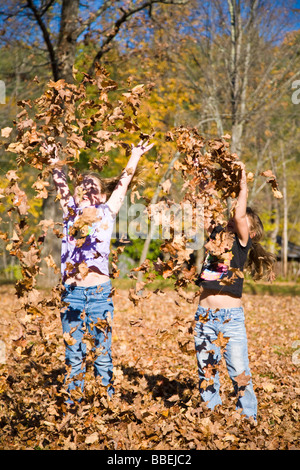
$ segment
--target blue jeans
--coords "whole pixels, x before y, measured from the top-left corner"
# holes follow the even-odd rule
[[[218,367],[221,357],[221,348],[224,345],[224,357],[229,375],[232,381],[237,398],[237,409],[241,409],[243,414],[256,420],[257,412],[257,401],[253,388],[249,366],[247,340],[245,325],[244,311],[242,307],[238,308],[222,309],[207,309],[199,306],[195,316],[196,323],[195,330],[195,344],[199,378],[199,390],[202,398],[210,409],[214,409],[215,406],[222,403],[219,392],[220,386]],[[222,338],[228,341],[226,346],[221,342]]]
[[[113,369],[111,349],[112,329],[112,324],[114,308],[111,296],[111,282],[109,281],[98,286],[87,287],[73,286],[65,284],[65,290],[62,295],[62,300],[68,304],[61,312],[62,330],[63,328],[65,347],[65,357],[67,369],[65,382],[68,386],[66,391],[70,392],[78,386],[83,392],[84,386],[84,380],[86,369],[85,361],[87,348],[84,336],[90,335],[93,339],[94,369],[95,377],[99,376],[103,386],[107,388],[107,392],[111,396],[114,391],[112,384]],[[67,402],[73,403],[72,399]]]

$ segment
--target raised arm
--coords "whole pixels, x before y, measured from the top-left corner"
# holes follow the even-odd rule
[[[136,170],[139,161],[141,156],[152,148],[154,144],[144,144],[141,142],[136,146],[132,146],[131,156],[121,176],[116,188],[111,195],[107,203],[113,213],[117,214],[119,211],[126,195],[127,190]]]
[[[239,162],[242,172],[240,183],[240,191],[238,196],[237,201],[234,218],[236,231],[241,244],[244,246],[246,246],[248,242],[250,232],[248,224],[246,212],[247,206],[248,189],[247,188],[247,179],[246,175],[245,166],[242,162]]]
[[[52,174],[58,197],[59,200],[64,213],[67,214],[68,210],[67,205],[71,196],[66,176],[63,170],[58,154],[58,150],[56,145],[50,145],[44,144],[44,150],[48,153],[49,157],[49,162],[52,169]]]

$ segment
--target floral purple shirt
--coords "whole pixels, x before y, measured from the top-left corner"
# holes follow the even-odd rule
[[[107,204],[101,204],[98,206],[93,206],[96,210],[96,219],[87,225],[83,236],[79,229],[76,231],[73,226],[81,215],[84,214],[84,210],[77,207],[72,196],[68,204],[69,213],[64,216],[64,221],[62,245],[61,256],[61,273],[63,282],[69,277],[86,270],[100,274],[109,275],[109,264],[110,244],[115,220],[115,216],[111,211]]]

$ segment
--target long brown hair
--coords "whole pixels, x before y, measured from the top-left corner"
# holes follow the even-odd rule
[[[249,207],[247,207],[246,212],[251,224],[250,231],[256,233],[252,238],[252,246],[250,249],[245,267],[248,272],[250,273],[254,280],[258,280],[263,278],[267,278],[268,280],[272,280],[275,278],[274,269],[273,271],[276,258],[274,255],[266,250],[260,243],[260,242],[264,235],[264,228],[261,220],[256,211]]]

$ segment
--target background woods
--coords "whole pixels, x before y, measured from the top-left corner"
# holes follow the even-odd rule
[[[298,190],[295,184],[298,169],[299,115],[297,106],[292,102],[293,84],[299,75],[299,39],[297,2],[239,1],[143,1],[105,1],[93,2],[93,6],[67,1],[27,2],[4,2],[1,9],[1,48],[2,78],[6,86],[6,104],[1,106],[1,127],[10,127],[19,109],[16,103],[22,99],[36,97],[44,90],[47,81],[63,79],[70,83],[74,81],[73,68],[91,73],[97,61],[105,66],[115,81],[125,83],[129,79],[132,84],[151,83],[153,88],[149,97],[142,105],[139,119],[155,131],[156,149],[145,163],[145,179],[153,177],[152,167],[155,160],[160,162],[154,177],[158,183],[163,180],[176,151],[163,137],[170,129],[182,125],[197,128],[204,137],[218,137],[228,132],[231,136],[231,150],[241,157],[255,177],[249,191],[250,203],[258,206],[268,229],[268,242],[274,252],[279,249],[276,243],[281,236],[282,243],[281,255],[286,261],[288,241],[299,244]],[[31,215],[36,218],[59,220],[58,205],[53,203],[50,186],[49,198],[32,201]],[[268,189],[266,180],[258,176],[266,167],[276,174],[280,186],[284,188],[282,201],[274,200]],[[50,252],[58,263],[60,240],[49,233],[45,241],[45,254]],[[2,177],[13,162],[14,158],[2,145],[1,155]],[[15,260],[9,258],[4,250],[2,261],[6,275],[13,276]],[[144,196],[158,200],[165,193],[155,194],[154,186],[145,184]],[[175,195],[183,181],[171,175],[170,196]],[[24,184],[30,187],[35,176],[31,169],[24,167]],[[132,254],[137,262],[142,255],[142,244],[138,240]],[[116,153],[111,156],[120,170],[126,161]],[[47,271],[51,285],[57,277],[52,269]],[[282,275],[287,276],[288,262],[284,261]],[[88,158],[82,150],[82,166],[86,165]],[[292,272],[297,276],[298,268],[295,263]],[[110,168],[104,168],[104,172],[111,172]]]

